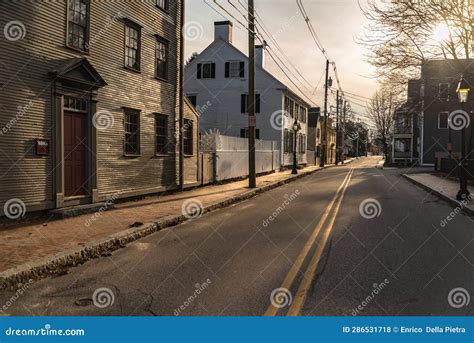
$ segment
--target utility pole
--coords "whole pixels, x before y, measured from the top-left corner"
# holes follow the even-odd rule
[[[322,149],[320,161],[320,167],[324,167],[326,162],[327,137],[327,124],[328,120],[327,105],[328,99],[329,77],[329,60],[326,60],[325,84],[325,88],[324,109],[324,121],[323,136]]]
[[[342,164],[344,164],[345,157],[344,153],[345,147],[345,140],[346,122],[346,111],[347,101],[344,101],[343,108],[343,112],[342,119],[343,123],[341,133],[341,141],[342,145],[341,160]]]
[[[248,0],[249,41],[249,80],[248,99],[247,103],[248,107],[248,132],[249,130],[248,138],[249,154],[248,158],[249,166],[249,188],[256,188],[256,174],[255,141],[255,128],[256,124],[255,109],[255,89],[256,85],[255,80],[255,27],[254,4],[254,0]]]
[[[336,166],[337,166],[339,162],[338,153],[338,149],[339,131],[339,88],[336,92],[336,131],[335,150],[335,162]]]

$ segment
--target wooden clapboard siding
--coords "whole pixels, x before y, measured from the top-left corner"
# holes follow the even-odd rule
[[[114,125],[107,130],[97,132],[98,188],[100,199],[119,192],[124,195],[145,193],[176,185],[178,174],[178,149],[176,140],[171,141],[168,157],[155,157],[154,112],[169,115],[169,137],[175,138],[179,105],[177,88],[179,63],[180,17],[180,0],[173,1],[168,15],[155,7],[153,0],[133,1],[91,1],[90,36],[90,52],[85,54],[66,48],[66,1],[10,1],[2,3],[0,18],[0,27],[13,20],[21,21],[26,29],[25,39],[12,42],[0,37],[0,85],[2,92],[0,99],[0,130],[18,114],[18,106],[26,106],[31,99],[32,104],[25,113],[8,132],[0,135],[0,205],[12,197],[23,199],[30,209],[51,208],[54,198],[54,173],[58,172],[54,165],[54,117],[52,79],[49,73],[66,60],[84,55],[109,85],[99,90],[97,109],[110,111],[114,118]],[[112,20],[121,13],[142,26],[141,61],[141,73],[124,69],[124,23],[120,20]],[[141,156],[132,158],[123,156],[124,118],[122,106],[141,110]],[[165,82],[154,78],[155,58],[155,33],[169,41],[169,81]],[[34,138],[50,139],[52,148],[49,157],[36,157],[34,153]]]

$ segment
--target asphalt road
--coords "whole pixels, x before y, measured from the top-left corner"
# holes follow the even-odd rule
[[[163,230],[115,252],[110,256],[97,259],[70,270],[66,275],[35,282],[16,300],[8,302],[16,292],[0,294],[0,304],[9,303],[6,315],[411,315],[474,315],[473,301],[466,305],[467,298],[474,294],[474,219],[462,214],[454,214],[454,219],[446,225],[440,224],[454,209],[449,205],[415,186],[400,176],[408,170],[375,168],[380,158],[374,157],[361,159],[347,166],[326,169],[228,208],[211,213],[173,228]]]

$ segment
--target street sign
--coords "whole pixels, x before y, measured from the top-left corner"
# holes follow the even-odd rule
[[[249,116],[249,120],[248,125],[250,127],[256,127],[256,116]]]

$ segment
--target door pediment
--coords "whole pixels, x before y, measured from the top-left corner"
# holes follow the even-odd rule
[[[99,73],[85,57],[80,57],[67,60],[62,63],[54,70],[50,72],[51,76],[57,80],[76,88],[98,89],[108,85]]]

